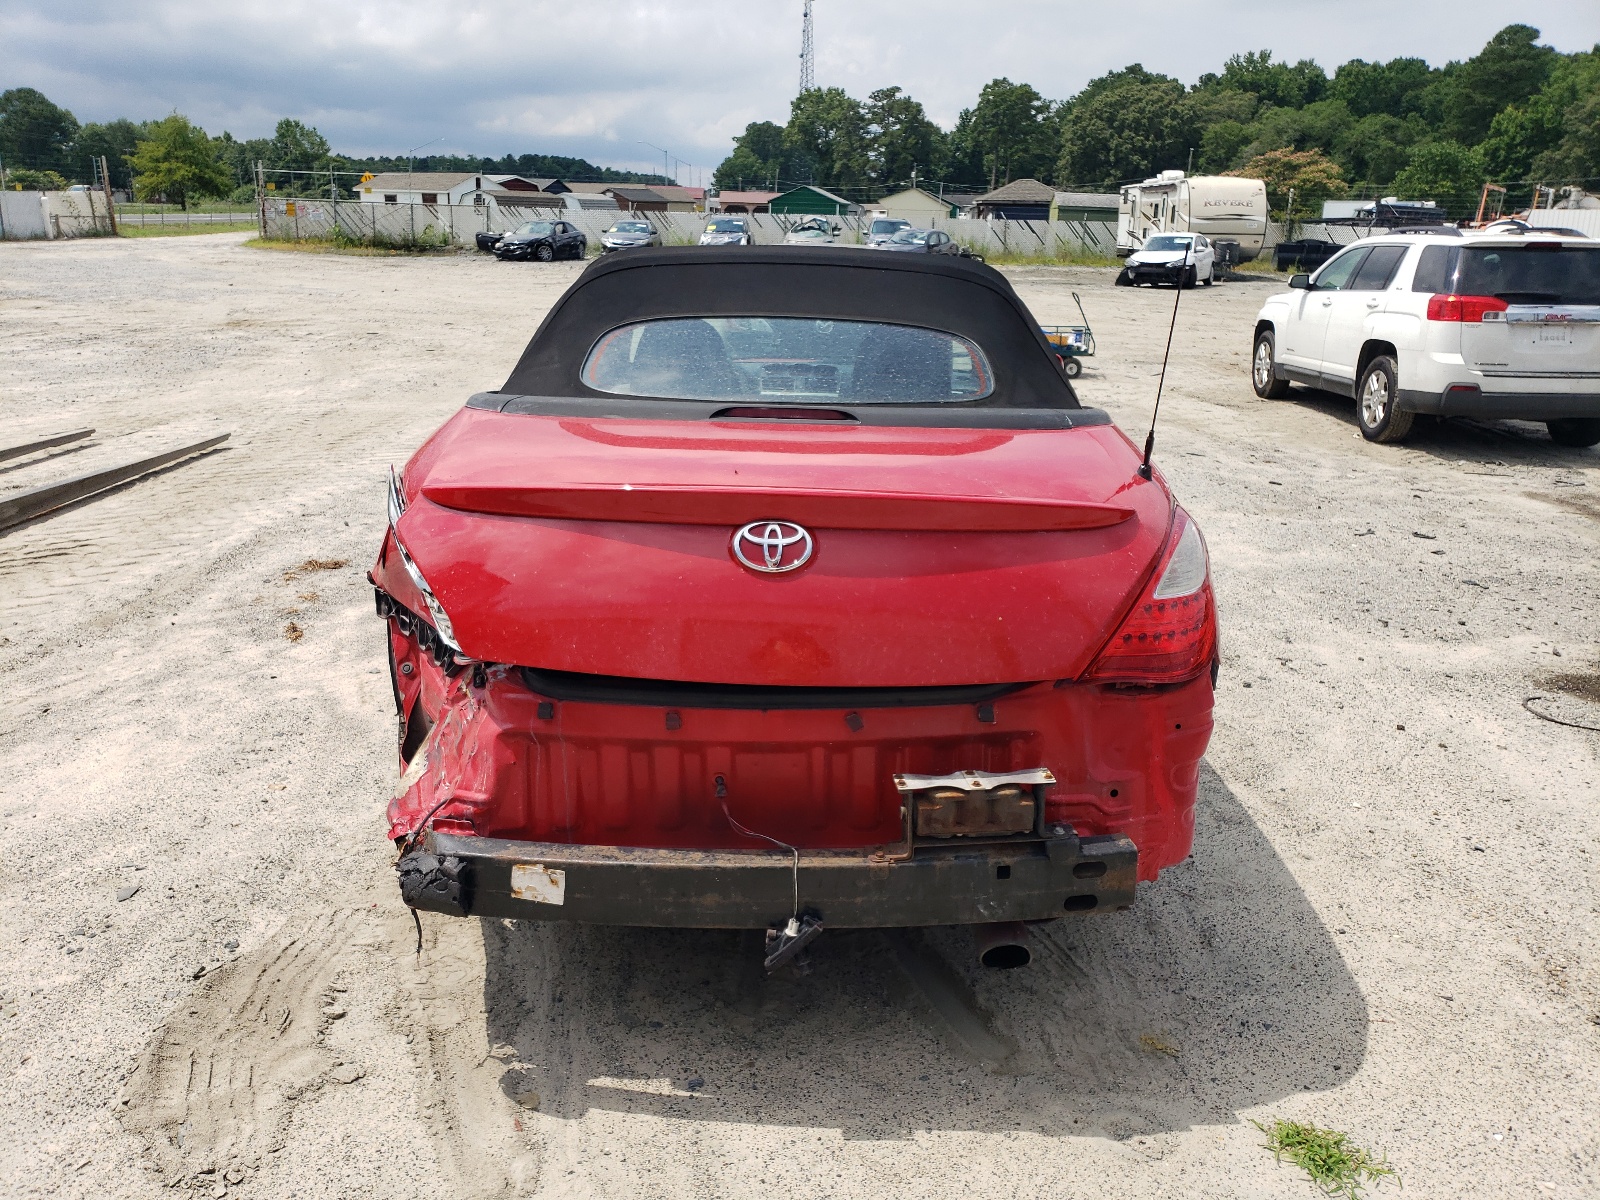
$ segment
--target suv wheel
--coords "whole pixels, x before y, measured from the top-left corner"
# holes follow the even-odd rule
[[[555,254],[553,249],[549,243],[542,243],[535,249],[535,256],[537,260],[543,263],[548,263],[554,260]]]
[[[1256,396],[1265,399],[1281,399],[1289,395],[1289,382],[1275,376],[1275,342],[1273,332],[1269,329],[1258,333],[1254,345],[1252,359],[1252,383]]]
[[[1559,445],[1578,448],[1591,447],[1600,443],[1600,418],[1566,418],[1547,421],[1546,425],[1552,440]]]
[[[1397,408],[1398,372],[1394,358],[1381,356],[1372,360],[1361,377],[1357,390],[1357,418],[1363,436],[1370,441],[1380,443],[1395,443],[1404,439],[1412,427],[1414,414]]]

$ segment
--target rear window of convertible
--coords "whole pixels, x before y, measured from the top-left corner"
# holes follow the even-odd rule
[[[981,350],[970,341],[950,333],[886,323],[803,318],[751,317],[743,318],[671,318],[626,325],[605,334],[590,351],[582,370],[582,382],[598,391],[627,396],[709,400],[778,396],[792,402],[933,403],[978,400],[993,392],[993,374]]]

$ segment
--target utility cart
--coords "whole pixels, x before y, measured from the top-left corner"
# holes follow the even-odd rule
[[[1080,323],[1072,324],[1041,326],[1042,332],[1060,361],[1064,372],[1068,378],[1077,378],[1082,372],[1081,358],[1093,356],[1095,352],[1095,339],[1084,312],[1079,295],[1074,291],[1071,295],[1080,313]]]

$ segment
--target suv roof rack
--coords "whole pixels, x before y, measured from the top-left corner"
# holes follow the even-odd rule
[[[1415,226],[1405,226],[1384,230],[1382,235],[1415,234],[1429,234],[1458,237],[1463,236],[1463,232],[1459,227],[1452,225],[1417,225]]]

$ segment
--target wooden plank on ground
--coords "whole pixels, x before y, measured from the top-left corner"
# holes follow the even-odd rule
[[[0,530],[5,530],[67,505],[105,491],[122,483],[139,478],[162,467],[213,448],[226,441],[231,434],[225,433],[193,444],[56,483],[31,489],[0,501]]]
[[[95,429],[85,428],[51,436],[43,439],[11,446],[0,447],[0,461],[22,456],[46,449],[84,439],[93,434]]]

